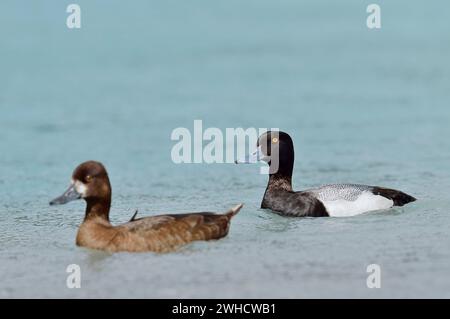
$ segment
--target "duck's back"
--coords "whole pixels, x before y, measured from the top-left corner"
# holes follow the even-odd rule
[[[117,229],[117,234],[111,241],[106,249],[110,251],[142,251],[165,252],[172,251],[183,245],[193,241],[202,240],[210,240],[222,238],[228,234],[231,219],[238,211],[235,211],[224,214],[206,213],[197,213],[173,215],[162,215],[142,218],[134,220],[116,227]]]

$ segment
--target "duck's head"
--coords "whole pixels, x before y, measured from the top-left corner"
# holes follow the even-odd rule
[[[54,199],[50,203],[50,205],[58,205],[65,204],[71,201],[79,199],[85,199],[86,202],[110,202],[111,194],[111,188],[107,172],[104,166],[100,162],[88,161],[81,164],[73,171],[71,184],[68,189],[60,196]]]
[[[269,175],[278,174],[290,177],[292,174],[294,159],[294,146],[291,137],[287,133],[280,131],[269,131],[259,136],[257,143],[257,147],[255,151],[249,154],[242,159],[236,160],[236,164],[244,164],[255,163],[259,161],[263,161],[269,164]]]

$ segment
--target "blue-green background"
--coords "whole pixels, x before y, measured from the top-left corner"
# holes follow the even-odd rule
[[[72,31],[66,27],[68,1],[1,0],[0,5],[0,297],[8,297],[388,297],[450,297],[450,235],[450,144],[450,26],[448,1],[376,1],[381,7],[382,29],[370,31],[366,26],[368,1],[231,0],[153,1],[76,1],[81,7],[82,29]],[[202,119],[204,127],[277,127],[292,134],[296,149],[294,188],[300,189],[324,183],[349,182],[381,185],[400,189],[420,198],[416,203],[400,208],[348,218],[298,219],[284,218],[259,209],[267,177],[258,173],[258,167],[227,164],[174,164],[171,159],[171,131],[178,126],[192,129],[194,119]],[[83,217],[83,202],[49,208],[48,201],[64,190],[77,163],[90,159],[102,161],[108,169],[113,187],[112,223],[126,222],[137,207],[142,215],[203,210],[222,211],[239,202],[247,204],[233,222],[229,236],[218,242],[196,243],[171,254],[105,254],[75,247],[76,230]],[[377,262],[382,268],[382,289],[366,288],[366,265]],[[65,268],[74,262],[82,268],[82,289],[67,289]]]

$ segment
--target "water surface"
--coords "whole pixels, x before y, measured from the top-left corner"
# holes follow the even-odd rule
[[[76,1],[82,7],[82,29],[70,30],[65,27],[65,3],[56,0],[33,2],[9,0],[0,3],[0,258],[0,297],[158,297],[285,297],[290,298],[329,297],[388,298],[411,297],[450,297],[450,237],[449,233],[450,117],[449,103],[450,91],[450,30],[448,1],[378,1],[382,9],[382,30],[368,30],[365,24],[367,3],[359,1],[199,1]],[[176,165],[170,159],[172,129],[179,127],[192,128],[194,119],[202,119],[205,127],[277,127],[292,134],[296,149],[294,188],[301,189],[325,183],[344,182],[372,184],[402,189],[420,200],[402,208],[347,218],[294,219],[281,217],[259,209],[267,177],[258,174],[258,166],[236,166],[232,164]],[[90,158],[102,161],[108,169],[113,187],[112,223],[126,222],[137,207],[142,215],[203,210],[222,211],[241,201],[246,206],[234,220],[229,236],[221,241],[192,244],[173,254],[108,254],[75,247],[76,230],[83,218],[84,204],[80,202],[49,208],[48,201],[66,189],[74,166]],[[82,267],[82,289],[66,288],[66,266],[75,263]],[[367,264],[378,263],[382,270],[382,289],[366,288]]]

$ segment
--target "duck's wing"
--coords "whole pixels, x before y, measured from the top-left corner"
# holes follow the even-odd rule
[[[227,235],[229,228],[231,218],[239,212],[243,205],[241,204],[234,207],[224,214],[218,214],[206,212],[199,213],[173,214],[162,215],[140,218],[118,226],[118,234],[111,242],[112,250],[137,251],[146,251],[165,252],[173,250],[180,246],[193,241],[218,239]]]
[[[304,191],[314,196],[322,202],[330,216],[351,216],[370,211],[379,210],[390,208],[395,205],[401,206],[416,199],[400,191],[390,189],[358,184],[331,184]]]

